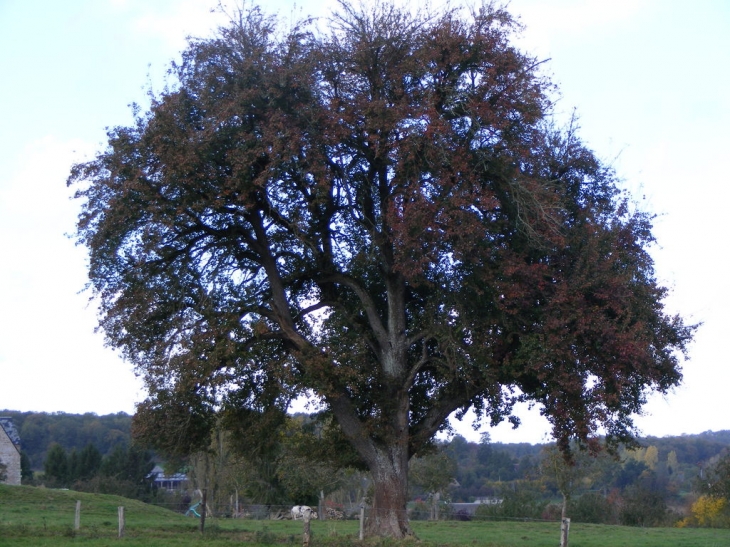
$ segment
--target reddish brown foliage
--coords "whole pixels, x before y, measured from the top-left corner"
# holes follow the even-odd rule
[[[78,223],[79,240],[90,249],[90,278],[101,303],[101,324],[112,344],[123,349],[147,381],[151,398],[139,408],[148,417],[162,416],[166,408],[190,408],[198,418],[191,439],[199,439],[214,411],[234,416],[245,407],[247,419],[272,408],[285,409],[292,396],[311,391],[336,418],[342,433],[376,478],[375,504],[386,512],[378,532],[401,536],[409,530],[401,518],[408,458],[426,446],[452,413],[472,408],[494,422],[506,418],[518,399],[539,403],[564,448],[573,437],[586,442],[600,432],[622,441],[632,433],[631,415],[641,408],[648,390],[666,391],[680,380],[677,354],[690,341],[692,329],[663,311],[664,288],[657,284],[647,247],[651,242],[650,217],[628,209],[610,172],[580,142],[572,128],[558,130],[549,123],[550,84],[537,70],[539,64],[510,45],[513,20],[501,9],[485,7],[472,14],[413,15],[385,2],[361,12],[344,3],[329,33],[317,37],[301,26],[284,35],[275,34],[273,22],[252,9],[213,39],[193,41],[174,70],[180,85],[160,95],[134,126],[111,130],[108,148],[93,161],[75,167],[70,178],[85,206]]]

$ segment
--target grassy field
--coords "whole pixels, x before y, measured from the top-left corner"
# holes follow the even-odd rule
[[[0,547],[25,546],[29,547],[106,546],[220,546],[244,543],[255,546],[301,545],[302,522],[208,519],[204,538],[198,530],[199,521],[161,508],[118,497],[49,489],[0,485]],[[414,521],[412,526],[420,541],[411,543],[426,547],[469,546],[502,547],[556,547],[559,543],[559,524],[540,522],[426,522]],[[570,547],[730,547],[730,530],[657,528],[635,528],[572,523],[570,538]],[[358,523],[354,521],[312,521],[312,546],[350,547],[360,544],[357,540]],[[126,533],[123,539],[117,539],[117,508],[120,504],[125,507]],[[79,532],[73,529],[76,500],[81,500],[81,526]],[[367,542],[376,547],[393,547],[394,541]]]

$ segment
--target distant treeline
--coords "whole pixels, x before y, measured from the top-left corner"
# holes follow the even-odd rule
[[[75,450],[79,452],[88,445],[93,445],[103,456],[111,454],[117,446],[128,446],[130,442],[130,434],[131,416],[123,412],[100,416],[93,413],[77,414],[62,413],[24,412],[9,410],[1,410],[0,416],[7,416],[12,418],[21,439],[21,448],[27,456],[34,471],[42,471],[48,450],[55,442],[69,452]]]
[[[619,460],[605,462],[604,477],[592,486],[606,491],[611,488],[622,488],[635,481],[645,471],[649,471],[665,483],[670,484],[676,493],[687,493],[693,489],[693,483],[703,470],[713,463],[730,445],[730,430],[669,437],[646,437],[640,439],[641,448],[635,451],[622,451]],[[452,501],[466,502],[480,497],[499,496],[504,484],[516,481],[530,481],[542,474],[540,468],[544,444],[512,444],[485,442],[472,443],[457,435],[442,447],[456,463],[456,486],[450,490]]]
[[[110,415],[28,412],[1,410],[0,416],[8,416],[12,418],[21,438],[22,448],[29,459],[33,470],[42,471],[48,450],[53,443],[57,443],[70,453],[74,450],[79,452],[91,444],[104,456],[111,454],[118,445],[130,446],[131,415],[122,412]],[[466,499],[487,494],[483,486],[496,481],[528,480],[535,472],[544,444],[517,443],[513,444],[488,442],[478,443],[469,442],[461,436],[456,436],[446,444],[447,451],[456,462],[459,487],[451,493],[455,498]],[[656,447],[659,461],[665,462],[673,452],[678,463],[683,469],[694,468],[699,470],[730,445],[730,431],[722,431],[660,438],[647,437],[640,440],[643,447]]]
[[[488,471],[494,480],[502,472],[506,473],[501,479],[523,478],[514,476],[515,466],[519,467],[521,461],[526,465],[530,458],[538,456],[545,445],[525,443],[505,443],[489,442],[486,449],[484,443],[473,443],[457,435],[449,443],[453,454],[457,456],[459,466],[465,469],[478,466],[478,462],[492,461],[492,466]],[[656,446],[660,460],[665,460],[671,452],[675,452],[679,464],[700,466],[721,453],[725,448],[730,447],[730,429],[716,432],[710,431],[698,434],[663,437],[646,436],[639,439],[640,445],[644,447]]]
[[[515,444],[495,443],[472,443],[458,435],[445,445],[446,450],[456,462],[458,487],[451,490],[455,500],[466,501],[472,498],[496,495],[493,483],[521,480],[529,480],[537,474],[540,461],[540,454],[545,445],[524,443]],[[641,446],[654,452],[658,463],[676,460],[674,472],[680,471],[685,480],[682,489],[690,489],[692,479],[698,475],[703,468],[730,446],[730,431],[709,431],[704,433],[671,437],[643,437],[640,441]],[[637,460],[637,453],[631,458]]]

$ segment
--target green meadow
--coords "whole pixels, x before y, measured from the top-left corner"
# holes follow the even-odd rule
[[[0,546],[55,547],[78,546],[216,546],[245,544],[255,546],[302,545],[302,522],[207,518],[204,536],[199,532],[199,521],[162,508],[115,496],[20,486],[0,485]],[[403,543],[431,547],[466,546],[505,547],[558,547],[560,534],[558,522],[521,522],[445,521],[433,522],[413,521],[412,526],[419,539]],[[726,547],[730,545],[730,530],[721,529],[639,528],[573,523],[571,527],[570,547]],[[358,545],[358,521],[312,521],[312,546],[347,547]],[[125,537],[118,538],[118,506],[125,506]],[[76,500],[81,502],[80,529],[74,530]],[[397,543],[386,540],[366,541],[370,546],[391,547]]]

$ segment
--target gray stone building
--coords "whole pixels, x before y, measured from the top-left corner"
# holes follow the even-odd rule
[[[3,482],[6,484],[17,485],[21,485],[21,472],[20,439],[17,431],[14,426],[11,418],[7,417],[0,417],[0,460],[6,467],[6,478]]]

